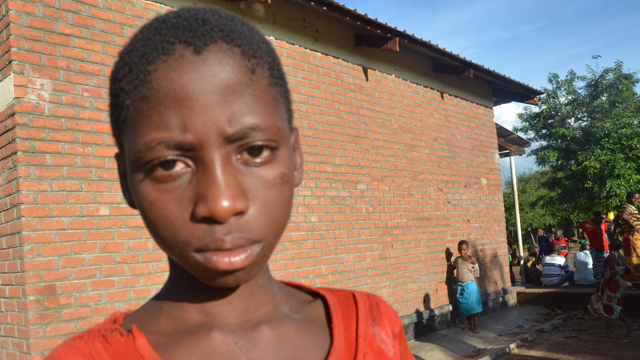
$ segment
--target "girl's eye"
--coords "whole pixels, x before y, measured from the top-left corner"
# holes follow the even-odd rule
[[[169,171],[173,170],[176,166],[177,164],[177,160],[167,160],[160,162],[158,165],[161,169],[165,171]]]
[[[248,148],[245,150],[247,154],[248,155],[253,158],[257,158],[261,156],[259,155],[262,155],[265,149],[264,146],[263,146],[255,145],[257,146],[252,146]]]
[[[273,157],[275,151],[275,147],[270,146],[266,145],[253,145],[246,148],[238,155],[238,159],[245,163],[249,165],[262,165],[270,161]]]
[[[185,170],[188,166],[185,162],[177,159],[167,159],[159,162],[153,167],[152,171],[155,173],[162,173],[166,174],[177,173],[181,172],[181,170]]]
[[[170,182],[178,179],[185,175],[191,166],[185,160],[175,159],[164,159],[156,163],[148,169],[148,173],[151,178],[156,181],[161,182]]]

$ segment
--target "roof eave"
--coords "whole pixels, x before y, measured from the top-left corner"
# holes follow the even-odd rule
[[[396,37],[400,39],[400,43],[411,46],[416,46],[426,51],[435,58],[453,65],[463,66],[473,71],[474,76],[478,76],[486,80],[494,91],[494,106],[513,101],[537,105],[536,97],[545,93],[528,85],[498,72],[453,53],[430,42],[419,38],[414,35],[381,22],[376,19],[360,13],[332,0],[291,0],[309,5],[355,25],[372,34],[381,34],[391,37]],[[498,97],[495,89],[498,89]]]

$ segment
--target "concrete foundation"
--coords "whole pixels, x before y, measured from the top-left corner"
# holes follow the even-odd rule
[[[466,320],[459,317],[457,306],[455,299],[449,304],[423,311],[417,311],[414,313],[400,317],[403,322],[406,336],[409,341],[419,338],[428,334],[440,331],[458,325],[462,325],[466,324]],[[498,291],[483,295],[483,311],[480,316],[487,315],[502,309],[517,306],[517,296],[514,288],[506,288]]]

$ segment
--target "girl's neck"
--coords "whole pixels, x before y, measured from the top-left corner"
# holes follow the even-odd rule
[[[178,265],[170,262],[169,278],[161,290],[152,300],[165,311],[170,313],[177,312],[186,320],[199,321],[210,321],[210,319],[229,324],[249,321],[260,317],[262,312],[266,313],[271,312],[282,305],[281,284],[273,278],[267,266],[257,277],[237,287],[223,288],[217,288],[204,284]],[[256,307],[255,303],[260,303],[261,307]],[[257,309],[264,309],[258,312]]]

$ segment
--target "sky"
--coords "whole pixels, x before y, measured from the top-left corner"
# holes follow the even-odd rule
[[[335,0],[348,7],[427,40],[478,63],[538,89],[546,87],[549,73],[557,73],[563,77],[571,68],[580,74],[586,73],[586,65],[597,67],[592,55],[600,55],[598,66],[612,66],[616,60],[622,60],[629,71],[640,71],[640,0],[599,1],[589,0],[536,0],[453,0],[443,1],[421,0]],[[523,106],[517,103],[509,103],[494,108],[496,121],[507,128],[512,129]],[[517,173],[536,169],[534,157],[520,156],[515,159]],[[510,178],[509,160],[502,159],[501,164],[503,179]]]

